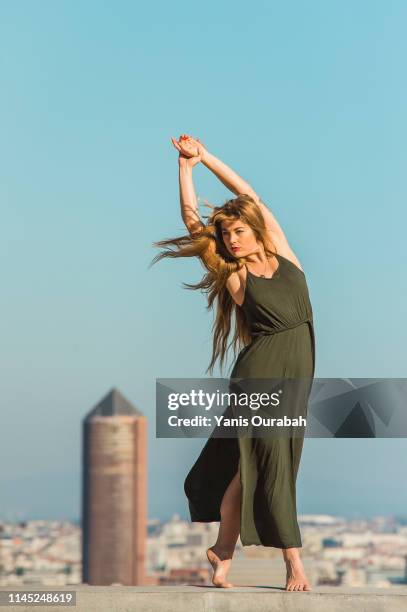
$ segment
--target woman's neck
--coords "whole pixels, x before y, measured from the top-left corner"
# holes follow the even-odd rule
[[[264,253],[254,253],[247,256],[246,255],[246,260],[248,263],[257,264],[264,264],[266,263],[268,258],[267,257]]]

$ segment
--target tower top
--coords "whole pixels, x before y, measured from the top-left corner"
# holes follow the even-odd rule
[[[144,415],[128,401],[116,388],[112,388],[89,413],[85,417],[85,422],[91,419],[95,416],[112,416],[119,415],[140,416]]]

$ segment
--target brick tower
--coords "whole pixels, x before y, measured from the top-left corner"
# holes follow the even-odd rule
[[[93,585],[107,585],[119,583],[125,586],[145,584],[145,561],[147,518],[146,475],[147,419],[114,387],[89,413],[83,420],[82,491],[82,542],[83,582]]]

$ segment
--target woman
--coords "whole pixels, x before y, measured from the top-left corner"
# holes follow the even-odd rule
[[[179,140],[171,139],[179,154],[179,176],[181,216],[190,234],[181,237],[159,241],[153,245],[167,248],[154,258],[154,262],[164,257],[198,257],[207,271],[201,282],[194,285],[183,284],[188,288],[204,290],[208,295],[208,309],[217,301],[217,309],[213,329],[213,354],[208,370],[212,373],[217,358],[222,366],[228,349],[227,340],[235,317],[233,348],[244,346],[235,362],[231,377],[250,379],[289,378],[306,377],[312,382],[315,368],[315,342],[312,312],[305,275],[280,226],[274,216],[249,185],[232,170],[208,151],[199,140],[183,134]],[[188,501],[192,521],[207,522],[220,521],[218,537],[215,544],[207,550],[207,557],[213,568],[212,582],[215,586],[226,588],[234,586],[226,579],[239,533],[243,546],[260,545],[281,548],[286,566],[286,591],[311,590],[298,552],[302,544],[297,520],[295,484],[303,445],[303,437],[270,438],[216,438],[211,436],[185,479],[184,488]],[[201,162],[212,171],[237,197],[226,202],[223,206],[215,207],[206,224],[200,219],[192,176],[192,167]],[[301,401],[306,406],[308,391]]]

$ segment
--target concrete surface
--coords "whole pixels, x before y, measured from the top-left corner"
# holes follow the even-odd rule
[[[270,610],[289,612],[345,612],[349,611],[366,612],[405,612],[407,608],[407,586],[401,586],[381,589],[330,587],[315,587],[311,592],[287,592],[277,587],[236,587],[232,589],[220,589],[208,586],[178,586],[124,587],[75,585],[60,590],[76,591],[76,606],[35,605],[0,606],[0,610],[15,609],[22,611],[60,611],[63,607],[82,612],[156,612],[161,610],[165,612],[241,612],[270,612]],[[43,585],[31,585],[21,590],[28,591],[44,591],[48,589]],[[1,587],[0,591],[15,591],[19,589],[8,587]],[[50,591],[59,590],[56,586],[49,586]]]

